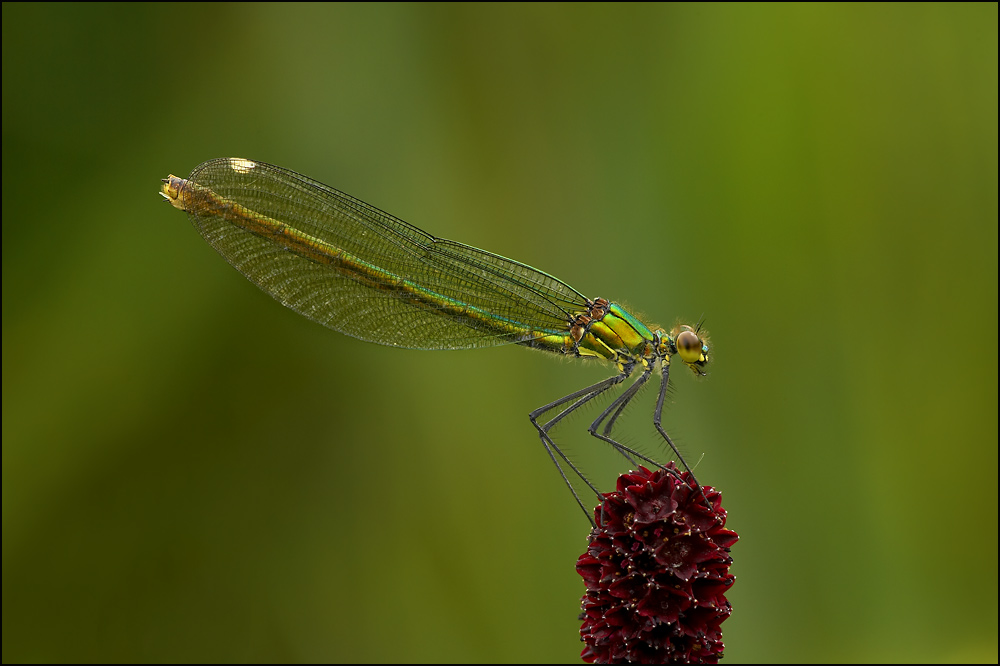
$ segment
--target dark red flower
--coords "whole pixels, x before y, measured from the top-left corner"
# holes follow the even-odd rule
[[[720,624],[732,613],[725,595],[735,579],[729,572],[731,546],[739,539],[735,532],[725,529],[727,512],[721,507],[721,494],[708,486],[697,487],[691,475],[670,464],[653,472],[644,468],[619,476],[616,492],[604,494],[604,502],[594,510],[598,526],[591,532],[589,549],[578,559],[577,570],[583,578],[587,591],[582,600],[581,637],[586,646],[582,653],[583,660],[592,663],[636,662],[641,663],[716,663],[724,654]]]

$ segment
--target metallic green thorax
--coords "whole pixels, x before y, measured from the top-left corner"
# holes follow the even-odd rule
[[[616,304],[611,303],[605,316],[591,327],[590,333],[602,343],[606,349],[615,350],[623,349],[635,354],[640,354],[645,350],[647,345],[654,342],[654,337],[649,328],[629,313]]]

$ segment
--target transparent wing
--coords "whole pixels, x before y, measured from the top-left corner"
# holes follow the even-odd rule
[[[191,205],[186,209],[199,232],[224,258],[260,288],[294,311],[342,333],[379,344],[422,349],[451,349],[498,345],[526,340],[537,332],[564,333],[574,313],[584,310],[586,298],[557,278],[521,263],[459,243],[438,238],[357,199],[294,172],[264,163],[232,158],[207,161],[194,170],[187,180],[216,203],[212,206]],[[236,217],[267,219],[271,229],[281,226],[316,240],[321,249],[311,254],[292,250],[279,233],[253,231],[253,226],[234,222]],[[349,260],[325,261],[334,250],[346,252]]]

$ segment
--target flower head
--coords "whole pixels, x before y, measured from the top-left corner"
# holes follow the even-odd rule
[[[735,579],[728,571],[732,560],[728,552],[739,536],[724,527],[727,513],[721,506],[721,494],[710,487],[697,485],[690,474],[670,464],[653,472],[643,468],[619,476],[616,491],[604,494],[604,502],[594,510],[597,527],[591,532],[589,549],[578,559],[577,570],[584,580],[587,591],[582,600],[581,637],[586,646],[581,655],[586,662],[609,663],[627,662],[654,663],[684,662],[715,663],[724,655],[720,624],[732,613],[725,595]]]

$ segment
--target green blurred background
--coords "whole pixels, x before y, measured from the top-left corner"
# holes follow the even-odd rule
[[[378,347],[326,330],[277,305],[234,272],[158,194],[159,179],[215,157],[241,156],[279,164],[345,190],[430,231],[525,261],[563,278],[586,294],[620,300],[663,327],[705,316],[716,355],[707,381],[679,374],[666,421],[705,483],[721,488],[735,530],[733,616],[724,624],[727,661],[997,661],[997,4],[840,6],[760,5],[3,5],[3,17],[3,661],[577,661],[581,583],[573,564],[586,545],[587,524],[551,467],[526,416],[531,409],[609,374],[610,368],[558,361],[518,347],[461,352],[420,352]],[[628,441],[651,444],[652,390],[626,415]],[[587,456],[590,409],[557,432],[569,450]]]

